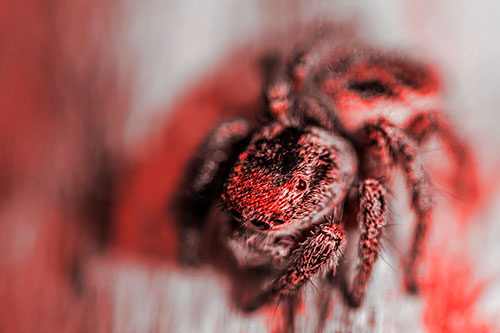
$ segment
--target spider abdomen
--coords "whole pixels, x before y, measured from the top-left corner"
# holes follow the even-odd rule
[[[355,132],[366,124],[378,119],[384,118],[399,126],[405,125],[416,113],[441,109],[442,97],[439,78],[430,66],[388,55],[373,55],[367,52],[341,59],[342,65],[335,65],[335,60],[318,78],[322,91],[329,97],[334,106],[337,118],[349,132]]]

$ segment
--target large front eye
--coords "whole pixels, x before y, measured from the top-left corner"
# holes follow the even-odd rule
[[[230,212],[233,217],[234,218],[239,221],[243,220],[242,219],[242,216],[237,210],[233,209],[231,209]]]
[[[303,191],[307,189],[307,183],[303,178],[299,179],[296,185],[296,189],[299,191]]]
[[[266,222],[259,220],[255,219],[250,221],[254,226],[261,230],[266,230],[270,229],[270,225]]]

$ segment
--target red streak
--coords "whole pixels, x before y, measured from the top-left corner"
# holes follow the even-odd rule
[[[425,278],[422,282],[423,292],[423,297],[425,297],[424,324],[430,332],[489,332],[493,330],[485,322],[476,316],[475,311],[476,304],[486,285],[486,281],[478,280],[473,273],[473,268],[471,264],[467,262],[467,259],[458,255],[446,255],[446,256],[435,254],[429,258],[429,269]],[[441,253],[437,251],[433,253]]]

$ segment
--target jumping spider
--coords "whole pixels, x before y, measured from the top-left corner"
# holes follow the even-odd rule
[[[267,121],[259,128],[253,128],[247,120],[236,119],[223,122],[207,136],[190,165],[177,201],[180,230],[180,254],[185,262],[196,262],[201,229],[212,207],[219,202],[231,221],[218,226],[237,264],[243,267],[261,266],[271,268],[275,273],[270,282],[246,309],[251,310],[273,300],[295,295],[312,276],[328,277],[332,281],[342,256],[345,226],[353,219],[360,227],[360,235],[357,264],[353,283],[345,283],[344,292],[349,305],[356,307],[362,302],[367,284],[381,247],[381,237],[388,218],[388,188],[391,184],[391,173],[397,165],[404,171],[416,222],[405,265],[404,278],[407,291],[417,291],[416,270],[433,213],[433,195],[428,178],[416,150],[432,134],[436,134],[443,140],[456,165],[457,190],[461,193],[474,191],[473,181],[465,179],[471,163],[468,149],[441,112],[440,85],[437,76],[429,66],[403,56],[345,44],[331,44],[319,41],[297,53],[287,67],[276,57],[269,57],[263,63]]]

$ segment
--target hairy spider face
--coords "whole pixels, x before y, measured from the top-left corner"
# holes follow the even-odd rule
[[[356,167],[356,161],[351,146],[342,138],[319,128],[311,126],[303,128],[287,127],[280,123],[274,123],[264,128],[256,134],[245,151],[241,155],[225,183],[222,198],[226,207],[236,220],[262,230],[278,229],[293,224],[315,221],[334,207],[344,198],[347,187],[351,184]]]

